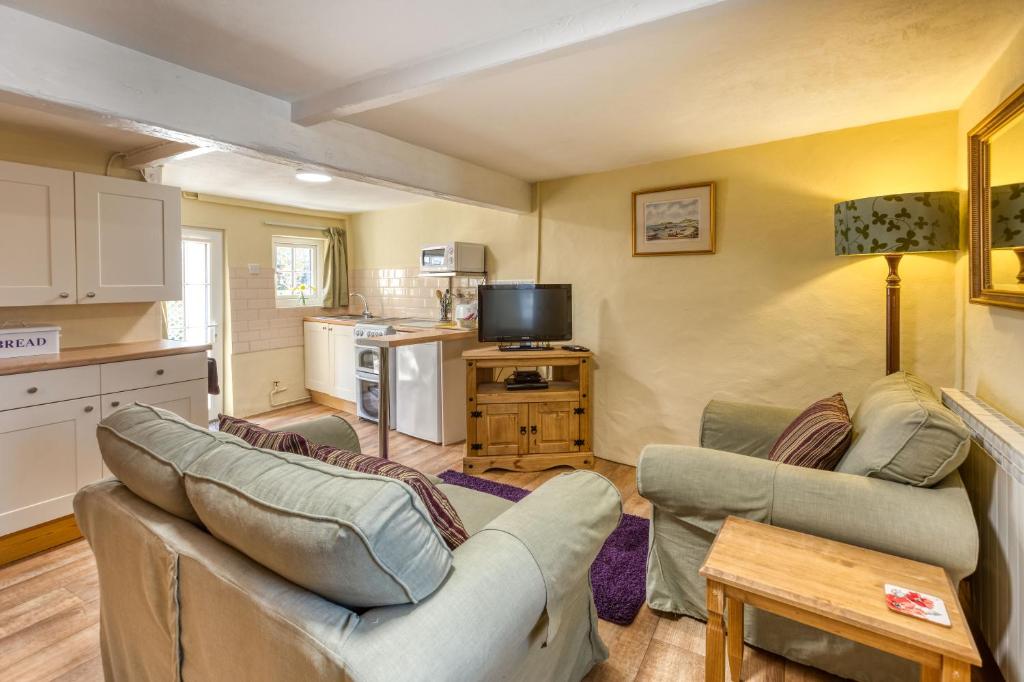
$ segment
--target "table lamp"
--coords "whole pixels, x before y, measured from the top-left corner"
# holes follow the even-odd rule
[[[888,275],[886,279],[886,373],[891,374],[900,370],[900,278],[898,272],[899,263],[905,253],[947,251],[957,250],[959,246],[959,194],[955,192],[923,192],[871,197],[841,202],[834,205],[835,255],[884,255],[888,263]]]
[[[1024,283],[1024,182],[991,187],[991,202],[992,218],[991,249],[1013,249],[1017,256],[1020,264],[1019,271],[1016,278],[1019,283]]]

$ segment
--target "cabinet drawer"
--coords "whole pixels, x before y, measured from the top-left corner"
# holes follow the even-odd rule
[[[49,403],[96,395],[100,394],[100,371],[98,366],[86,366],[0,376],[0,410],[5,410]]]
[[[205,427],[209,425],[209,419],[206,378],[172,384],[156,386],[109,394],[105,394],[101,397],[103,418],[127,406],[137,402],[167,410],[194,424]]]
[[[207,378],[207,356],[205,352],[194,353],[103,364],[100,369],[101,389],[104,394],[198,379]]]

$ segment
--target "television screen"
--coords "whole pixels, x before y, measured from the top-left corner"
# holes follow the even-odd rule
[[[546,341],[568,340],[572,338],[572,301],[570,284],[518,284],[514,285],[485,285],[479,287],[479,326],[478,337],[480,341],[497,342]]]

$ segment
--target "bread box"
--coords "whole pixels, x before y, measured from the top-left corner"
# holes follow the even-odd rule
[[[60,353],[60,327],[52,325],[20,325],[16,326],[0,326],[0,358],[7,358]]]

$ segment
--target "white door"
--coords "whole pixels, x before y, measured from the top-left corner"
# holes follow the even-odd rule
[[[330,395],[355,403],[356,393],[355,364],[354,327],[346,325],[329,325],[329,334],[331,338],[333,365],[333,387]]]
[[[0,412],[0,536],[71,514],[73,497],[79,488],[102,478],[102,463],[96,436],[96,428],[100,418],[99,397],[90,397]]]
[[[0,306],[23,306],[76,303],[74,175],[71,171],[60,170],[0,161],[0,293]]]
[[[331,345],[327,324],[313,322],[304,322],[305,370],[305,383],[307,389],[329,394],[333,389],[333,379],[331,367]]]
[[[75,210],[76,224],[78,301],[85,303],[169,301],[181,298],[181,259],[180,190],[174,187],[75,172]]]
[[[224,361],[224,345],[222,336],[224,305],[224,273],[223,234],[220,230],[186,227],[182,229],[181,255],[182,267],[182,300],[169,302],[165,306],[167,338],[200,344],[207,343],[212,345],[211,355],[216,360],[223,393]],[[209,419],[214,421],[223,410],[223,399],[222,395],[209,395]]]

